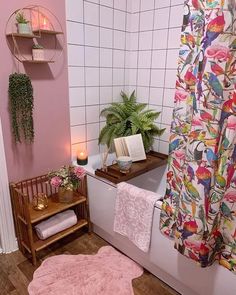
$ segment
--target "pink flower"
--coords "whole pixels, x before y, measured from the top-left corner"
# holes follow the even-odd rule
[[[199,252],[201,246],[201,242],[188,240],[185,240],[184,243],[185,247],[186,247],[194,251],[195,252]]]
[[[200,118],[196,116],[193,116],[192,122],[192,126],[202,126],[203,125]]]
[[[232,116],[229,116],[227,123],[227,128],[230,129],[235,130],[236,126],[236,117],[234,115],[230,115]]]
[[[230,56],[230,49],[228,47],[219,45],[213,45],[207,48],[205,53],[207,57],[212,58],[223,61],[226,61]]]
[[[181,90],[176,90],[175,95],[175,103],[178,102],[185,101],[188,95],[188,92]]]
[[[52,186],[57,187],[59,187],[61,185],[62,181],[60,177],[56,176],[54,176],[51,180],[50,182]]]
[[[181,160],[184,160],[185,158],[185,152],[178,150],[174,152],[174,153],[176,157],[177,158]]]
[[[84,177],[86,173],[85,169],[84,169],[81,167],[74,167],[74,171],[75,175],[79,178],[83,178]]]
[[[236,192],[232,190],[230,191],[229,191],[225,194],[224,199],[229,202],[231,203],[235,203],[236,201]]]

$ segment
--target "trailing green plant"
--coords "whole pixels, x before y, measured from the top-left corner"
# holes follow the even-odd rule
[[[146,152],[150,149],[153,144],[155,136],[161,136],[166,129],[160,129],[156,126],[155,121],[160,114],[160,112],[156,112],[150,109],[146,109],[148,104],[143,103],[139,103],[136,101],[135,90],[133,92],[129,98],[124,92],[121,92],[122,102],[114,102],[108,107],[102,110],[100,115],[106,118],[106,125],[102,129],[99,136],[99,144],[106,144],[110,148],[113,142],[114,138],[133,135],[137,134],[141,134]]]
[[[15,142],[22,142],[22,136],[25,142],[32,143],[34,139],[33,109],[34,107],[33,89],[30,78],[25,74],[18,73],[14,73],[9,76],[9,87],[8,91],[9,97],[9,106],[11,118],[11,123],[13,135]]]
[[[18,12],[16,15],[16,19],[17,23],[19,23],[26,24],[30,22],[25,18],[25,17],[23,12]]]

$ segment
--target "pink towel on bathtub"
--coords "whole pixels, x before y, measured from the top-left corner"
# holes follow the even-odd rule
[[[161,197],[153,192],[141,189],[137,187],[124,182],[117,185],[117,195],[115,209],[114,231],[122,235],[126,236],[140,249],[145,252],[148,252],[150,243],[152,224],[154,208],[155,203]]]

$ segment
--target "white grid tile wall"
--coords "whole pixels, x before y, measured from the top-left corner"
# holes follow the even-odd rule
[[[125,75],[129,80],[125,82],[130,93],[135,88],[139,102],[148,102],[149,108],[162,112],[156,123],[162,128],[167,128],[162,137],[155,139],[154,149],[163,153],[168,153],[168,149],[169,131],[172,118],[172,113],[174,105],[174,92],[176,77],[177,60],[179,52],[180,36],[183,13],[183,0],[132,0],[131,20],[128,24],[129,26],[127,30],[129,33],[128,60],[126,64]]]
[[[168,152],[168,136],[172,113],[178,51],[183,11],[182,12],[183,0],[76,0],[66,0],[67,20],[67,33],[69,76],[69,89],[70,99],[72,151],[74,156],[78,148],[84,147],[88,149],[89,154],[95,154],[99,152],[98,141],[99,130],[103,127],[104,123],[99,117],[99,113],[107,104],[120,99],[120,91],[123,89],[129,92],[136,88],[139,101],[148,103],[149,107],[162,112],[157,122],[162,128],[166,126],[167,130],[160,140],[155,140],[155,150],[166,153]]]
[[[69,78],[70,111],[72,152],[74,156],[77,149],[86,147],[89,154],[95,154],[99,152],[98,141],[98,135],[103,123],[99,117],[100,111],[108,104],[119,99],[119,93],[125,86],[125,60],[126,38],[127,4],[125,0],[66,0],[67,26],[67,35]]]

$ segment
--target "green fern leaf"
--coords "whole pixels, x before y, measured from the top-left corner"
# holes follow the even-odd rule
[[[117,102],[112,103],[110,106],[101,111],[101,116],[106,117],[106,124],[100,132],[99,139],[99,143],[106,144],[109,148],[112,145],[114,138],[125,136],[128,136],[141,133],[142,137],[145,149],[145,150],[149,150],[152,145],[154,141],[154,136],[161,136],[166,129],[160,129],[156,126],[155,122],[161,112],[156,112],[150,109],[147,110],[147,104],[143,103],[137,103],[135,93],[135,91],[133,91],[129,98],[124,92],[121,92],[122,102],[117,103]]]

